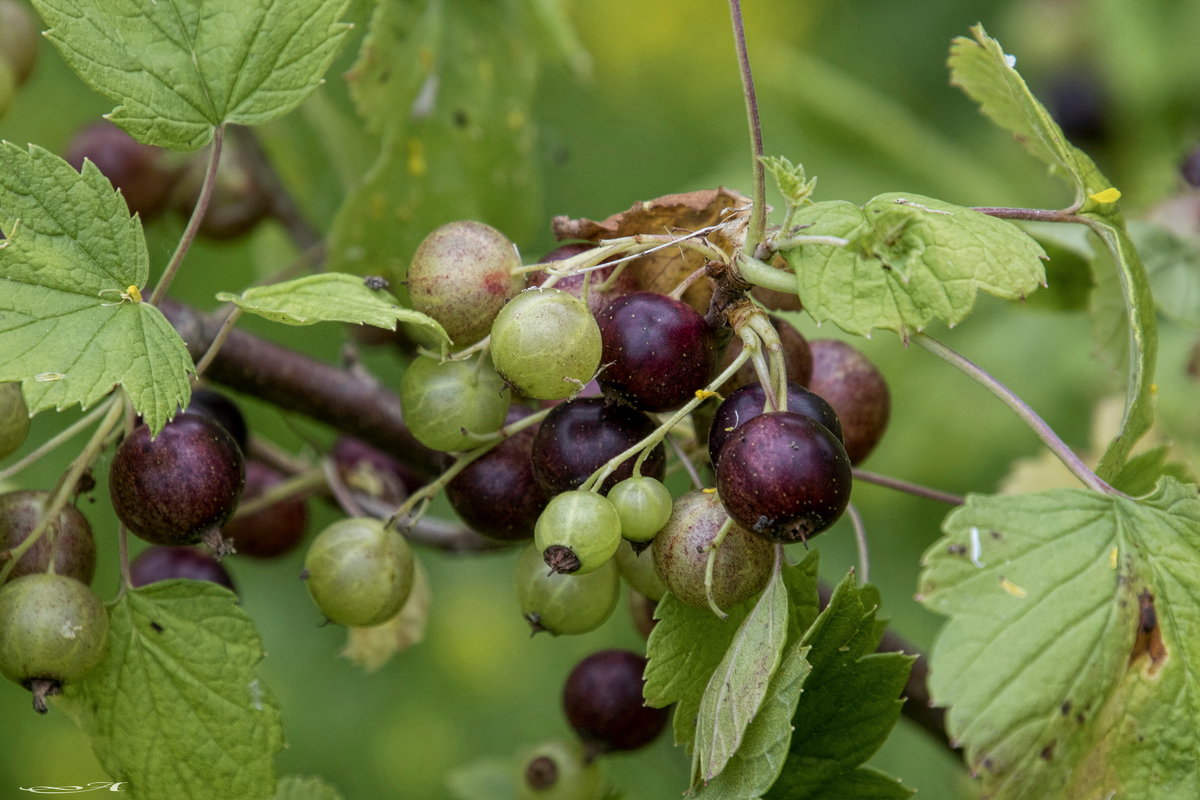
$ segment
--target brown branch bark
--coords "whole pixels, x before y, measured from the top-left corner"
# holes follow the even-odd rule
[[[442,455],[418,443],[404,424],[398,396],[353,371],[329,365],[277,344],[234,329],[205,373],[208,379],[237,391],[252,394],[284,409],[295,412],[357,437],[399,458],[423,475],[431,477],[441,472]],[[221,317],[206,314],[165,297],[158,306],[181,335],[194,359],[204,354],[221,325]]]

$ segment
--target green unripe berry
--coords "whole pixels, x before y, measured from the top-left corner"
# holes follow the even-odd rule
[[[450,360],[442,362],[430,357],[417,357],[410,363],[401,380],[400,397],[405,422],[416,439],[434,450],[451,452],[469,449],[480,443],[478,437],[494,432],[503,426],[510,403],[511,393],[504,381],[488,362],[479,357],[461,361]]]
[[[30,424],[28,410],[19,383],[0,383],[0,458],[5,458],[22,445],[28,433]]]
[[[33,15],[25,4],[16,0],[0,0],[0,60],[11,70],[14,87],[22,85],[27,81],[36,61],[39,40],[38,27]]]
[[[606,796],[605,782],[598,760],[587,758],[581,743],[555,740],[545,742],[525,753],[518,760],[520,772],[517,778],[518,800],[599,800]]]
[[[430,232],[415,251],[406,276],[406,281],[413,308],[432,317],[442,325],[457,347],[470,345],[487,335],[495,318],[507,300],[515,296],[524,286],[524,276],[512,272],[521,266],[521,260],[513,243],[499,231],[481,222],[456,220]]]
[[[640,543],[649,542],[667,522],[671,514],[673,501],[669,491],[662,482],[647,476],[636,475],[617,483],[606,495],[616,508],[620,517],[623,538]]]
[[[614,558],[621,576],[632,589],[653,601],[658,602],[667,591],[666,587],[658,573],[652,548],[647,548],[639,552],[635,552],[631,543],[626,540],[621,543]]]
[[[617,604],[619,596],[619,574],[614,560],[609,560],[592,572],[582,575],[559,574],[547,569],[540,550],[531,542],[522,552],[516,563],[515,579],[518,598],[522,614],[536,632],[544,631],[556,635],[572,635],[586,633],[596,629],[610,617]]]
[[[34,706],[41,714],[46,712],[45,696],[59,693],[63,684],[80,679],[100,662],[105,652],[108,629],[108,619],[103,603],[88,587],[72,578],[50,573],[25,575],[5,585],[0,591],[0,671],[5,677],[30,689],[34,694]]]
[[[497,371],[522,395],[536,399],[561,399],[578,392],[594,375],[599,366],[602,348],[600,329],[586,303],[578,298],[562,290],[533,288],[521,293],[502,308],[492,327],[490,351]]]
[[[372,518],[349,518],[333,523],[320,533],[309,548],[304,564],[307,588],[321,613],[333,623],[362,627],[381,624],[395,616],[408,598],[414,582],[414,558],[411,548],[402,536],[385,528],[382,521]]]
[[[536,521],[534,533],[535,544],[542,553],[546,564],[556,572],[581,575],[594,571],[612,558],[621,540],[621,527],[620,518],[612,503],[603,496],[590,491],[572,490],[555,495]]]
[[[7,63],[0,58],[0,118],[3,118],[11,106],[15,99],[17,90],[16,77],[12,69]]]

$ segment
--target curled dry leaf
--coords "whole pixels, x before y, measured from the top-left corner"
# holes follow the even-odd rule
[[[368,673],[376,671],[395,655],[419,643],[423,640],[428,621],[431,596],[430,586],[427,573],[420,560],[416,560],[414,582],[411,594],[398,614],[380,625],[369,627],[349,627],[347,641],[340,654],[362,668]]]
[[[605,240],[640,234],[683,234],[721,223],[729,223],[705,238],[730,254],[743,244],[749,213],[750,198],[732,190],[721,188],[674,194],[636,203],[626,210],[599,221],[556,216],[551,225],[557,239]],[[668,293],[690,274],[704,265],[704,259],[699,253],[679,248],[666,248],[637,259],[631,266],[636,270],[641,290]],[[685,292],[683,299],[701,313],[706,312],[712,289],[708,282],[698,281]]]

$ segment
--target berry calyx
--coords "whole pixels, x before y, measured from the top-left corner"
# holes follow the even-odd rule
[[[619,596],[619,574],[614,560],[610,559],[592,572],[581,575],[561,574],[547,569],[541,551],[531,542],[518,557],[515,568],[515,582],[521,613],[529,623],[533,633],[548,632],[555,636],[581,634],[595,630],[610,617],[617,604]]]
[[[110,468],[109,484],[112,503],[118,517],[134,534],[153,544],[170,545],[194,544],[207,537],[219,545],[218,527],[225,523],[235,510],[244,485],[245,469],[241,450],[228,432],[209,418],[185,412],[178,415],[153,438],[147,425],[140,425],[118,446]]]
[[[607,498],[590,491],[575,490],[562,493],[554,497],[540,515],[535,526],[535,544],[542,552],[545,563],[555,572],[581,575],[595,570],[611,559],[621,541],[621,521],[617,510]]]
[[[605,783],[598,763],[588,759],[579,744],[560,741],[547,741],[535,747],[519,759],[520,771],[517,780],[517,800],[601,800],[605,795]]]
[[[473,221],[456,221],[444,225],[429,233],[414,252],[407,274],[407,285],[413,308],[432,317],[440,323],[457,347],[470,345],[487,335],[497,315],[506,302],[524,288],[523,276],[512,273],[522,264],[514,245],[503,233],[484,223]]]
[[[306,554],[303,573],[309,593],[322,614],[336,624],[363,627],[381,624],[397,614],[410,594],[414,580],[414,556],[406,540],[399,534],[388,530],[379,519],[359,517],[341,520],[330,525],[317,536]]]
[[[510,301],[501,309],[492,327],[490,352],[496,371],[520,394],[531,399],[560,399],[577,393],[591,380],[600,364],[601,338],[599,327],[587,306],[582,300],[561,290],[535,288],[526,290]]]
[[[47,713],[45,698],[60,692],[63,685],[82,678],[102,660],[107,645],[108,619],[103,603],[87,586],[67,576],[47,573],[24,576],[0,587],[0,674],[32,691],[34,708],[40,713]]]

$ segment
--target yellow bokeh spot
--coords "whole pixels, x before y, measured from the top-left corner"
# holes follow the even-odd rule
[[[407,155],[407,167],[411,175],[415,177],[423,176],[427,170],[427,164],[424,155],[422,142],[419,139],[411,138],[406,141]]]
[[[1120,199],[1121,193],[1116,187],[1111,187],[1102,191],[1088,195],[1090,199],[1099,203],[1113,203]]]

